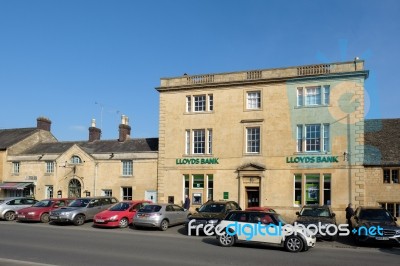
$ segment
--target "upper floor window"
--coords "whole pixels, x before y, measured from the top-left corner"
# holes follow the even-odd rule
[[[13,164],[13,169],[12,169],[14,174],[18,174],[20,171],[20,162],[15,162],[11,163]]]
[[[185,133],[185,154],[212,154],[212,129],[196,129],[192,130],[186,130]]]
[[[131,176],[133,173],[133,162],[129,160],[125,161],[122,161],[122,175],[125,176]]]
[[[297,89],[297,106],[310,106],[329,105],[330,97],[330,86],[328,85],[323,85],[325,86],[321,86],[299,87]]]
[[[249,153],[260,153],[260,127],[248,127],[250,128],[246,128],[246,152]]]
[[[71,157],[70,162],[72,164],[81,164],[82,162],[81,158],[78,156],[75,155]]]
[[[259,91],[249,91],[251,92],[247,92],[247,109],[260,109],[261,107],[261,92]]]
[[[297,141],[296,148],[297,152],[319,152],[323,151],[326,152],[330,151],[330,128],[329,124],[309,124],[307,125],[297,125]]]
[[[186,96],[186,112],[200,112],[213,111],[213,95],[211,94],[203,94],[205,95],[200,95]]]
[[[384,169],[383,172],[383,182],[386,183],[390,183],[399,184],[399,168],[396,168],[392,169]]]
[[[46,161],[46,173],[54,173],[54,161]]]

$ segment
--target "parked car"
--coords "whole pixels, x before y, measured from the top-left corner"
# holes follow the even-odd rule
[[[133,221],[133,225],[136,227],[158,227],[163,231],[167,230],[170,225],[174,225],[183,224],[189,215],[189,211],[179,206],[174,204],[169,204],[161,203],[159,204],[150,204],[143,206],[143,208],[139,209]]]
[[[150,201],[138,200],[140,201],[125,201],[119,202],[115,204],[106,210],[99,213],[94,216],[94,225],[100,227],[116,227],[125,228],[133,222],[134,217],[139,209],[148,204],[153,203]]]
[[[254,211],[232,211],[215,227],[217,232],[219,228],[222,229],[220,233],[216,233],[216,237],[220,245],[224,247],[229,247],[239,242],[248,243],[253,243],[255,242],[281,246],[290,252],[306,251],[310,248],[315,246],[316,240],[315,236],[306,233],[306,231],[298,229],[295,232],[291,231],[291,235],[282,233],[283,230],[279,231],[279,228],[287,224],[279,214],[270,212]],[[262,225],[266,229],[260,229]],[[295,230],[293,227],[289,230]],[[284,232],[288,233],[289,229]]]
[[[241,210],[239,204],[233,201],[208,201],[199,208],[196,208],[196,213],[189,216],[185,224],[186,228],[189,223],[195,226],[202,224],[204,228],[204,226],[208,224],[215,226],[217,224],[225,217],[228,212],[235,210]]]
[[[49,212],[55,209],[66,206],[74,199],[61,198],[53,199],[47,199],[40,201],[36,203],[30,207],[24,208],[16,212],[16,221],[39,221],[43,223],[49,222]]]
[[[277,212],[273,209],[269,207],[263,206],[261,207],[251,207],[244,209],[247,211],[260,211],[271,212],[275,213]]]
[[[295,223],[302,224],[306,227],[311,224],[318,226],[320,222],[321,226],[321,230],[316,233],[316,237],[321,239],[325,239],[333,241],[337,238],[337,232],[333,235],[336,231],[334,227],[329,227],[329,225],[337,225],[336,220],[336,215],[332,211],[330,206],[326,205],[321,206],[315,205],[310,205],[308,206],[303,206],[300,212],[296,212],[297,216]],[[326,226],[329,231],[332,235],[326,233]]]
[[[16,216],[15,212],[21,209],[31,206],[37,202],[39,202],[38,201],[32,198],[26,197],[8,197],[10,198],[6,198],[0,199],[0,219],[4,219],[5,220],[10,221],[14,220]]]
[[[400,244],[400,226],[396,224],[397,218],[392,216],[387,210],[380,207],[358,207],[355,212],[351,219],[351,228],[356,230],[353,233],[356,244],[376,242],[388,244],[392,244],[396,245]],[[383,229],[378,231],[378,226]]]
[[[79,198],[71,202],[67,207],[63,207],[56,210],[50,211],[50,221],[55,223],[66,222],[71,222],[75,225],[83,225],[87,221],[93,219],[96,214],[108,208],[113,204],[117,203],[119,201],[113,197],[89,197],[87,198]]]

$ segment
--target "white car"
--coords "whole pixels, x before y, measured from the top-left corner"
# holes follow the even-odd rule
[[[277,245],[285,248],[287,251],[292,252],[306,251],[310,248],[315,246],[316,240],[315,236],[300,228],[295,228],[291,225],[286,223],[279,214],[260,211],[232,211],[221,221],[215,229],[215,233],[220,245],[226,247],[232,246],[237,242],[256,242]]]

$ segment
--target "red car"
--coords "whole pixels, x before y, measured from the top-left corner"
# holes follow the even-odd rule
[[[269,207],[264,206],[262,207],[252,207],[246,208],[246,211],[259,211],[270,212],[275,213],[277,212],[273,209]]]
[[[110,208],[95,215],[93,220],[95,226],[102,227],[116,227],[125,228],[132,223],[133,219],[136,214],[137,210],[138,210],[145,205],[152,203],[151,201],[140,200],[138,201],[125,201],[119,202],[112,206]]]
[[[40,201],[29,207],[21,209],[16,212],[16,221],[39,221],[43,223],[49,222],[49,212],[55,209],[66,206],[74,199],[64,198],[53,198],[51,199],[47,199]]]

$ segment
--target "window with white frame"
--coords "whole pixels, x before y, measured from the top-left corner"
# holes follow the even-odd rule
[[[261,107],[261,92],[259,91],[251,91],[247,92],[247,109],[252,109],[252,110],[256,109],[260,109]]]
[[[55,165],[54,161],[46,161],[46,173],[54,173],[54,165]]]
[[[72,164],[81,164],[82,162],[81,158],[79,156],[75,155],[71,157],[70,162]]]
[[[12,164],[13,168],[12,171],[13,169],[13,174],[19,174],[20,170],[20,162],[13,162]]]
[[[214,103],[213,98],[213,94],[205,94],[203,95],[190,95],[186,96],[186,112],[200,112],[213,111]]]
[[[122,161],[122,175],[125,176],[132,176],[133,172],[133,162],[130,160],[125,160],[127,161]]]
[[[260,127],[248,127],[250,128],[246,128],[246,152],[249,153],[260,153]]]
[[[185,130],[185,154],[189,155],[192,154],[212,154],[212,129],[194,129],[192,130]]]
[[[103,189],[102,192],[102,196],[106,196],[111,197],[112,195],[112,190],[110,189]]]
[[[305,125],[297,125],[297,129],[296,151],[299,152],[330,152],[330,124],[307,124]]]
[[[330,87],[329,85],[326,85],[322,86],[297,87],[297,106],[314,106],[329,105],[330,101]]]
[[[122,187],[122,200],[132,200],[133,193],[132,188],[133,187]]]

